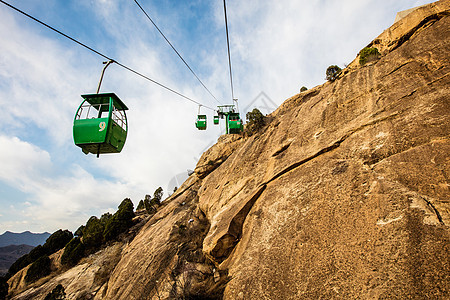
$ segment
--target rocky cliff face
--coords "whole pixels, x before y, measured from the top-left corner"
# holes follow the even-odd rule
[[[450,205],[449,201],[450,151],[450,0],[442,0],[412,12],[374,40],[371,45],[379,48],[383,57],[362,67],[353,62],[335,82],[329,82],[288,99],[268,118],[269,122],[261,132],[250,137],[230,135],[220,138],[217,144],[203,154],[194,173],[157,213],[148,220],[132,241],[116,246],[120,253],[103,278],[94,283],[71,274],[72,285],[65,285],[67,295],[97,299],[182,299],[194,296],[213,299],[450,299]],[[58,283],[64,283],[64,274],[47,279],[45,284],[17,295],[15,299],[43,296]],[[97,266],[84,260],[76,268]]]

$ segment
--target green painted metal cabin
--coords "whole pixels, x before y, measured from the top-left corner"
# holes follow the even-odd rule
[[[128,110],[127,106],[122,102],[118,96],[113,93],[105,93],[101,94],[92,94],[82,95],[83,101],[78,109],[74,119],[73,132],[74,143],[81,148],[85,154],[91,153],[95,154],[120,153],[124,146],[127,137],[128,125],[125,111]]]
[[[205,115],[199,115],[197,116],[196,127],[200,130],[206,130],[207,126],[207,116]]]
[[[236,134],[240,133],[243,129],[243,123],[241,119],[240,120],[240,115],[241,114],[232,112],[228,114],[228,130],[230,134],[236,133]]]

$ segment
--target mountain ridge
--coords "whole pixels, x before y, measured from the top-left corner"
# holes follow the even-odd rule
[[[25,231],[20,233],[15,233],[10,231],[6,231],[0,235],[0,247],[3,247],[11,245],[21,245],[23,244],[33,246],[37,246],[45,243],[46,240],[51,234],[47,232],[41,233],[33,233],[29,231]]]

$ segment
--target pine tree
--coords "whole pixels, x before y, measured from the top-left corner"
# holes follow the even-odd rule
[[[332,81],[336,80],[338,76],[341,72],[342,71],[340,67],[336,65],[332,65],[328,67],[326,71],[326,80],[331,81]]]

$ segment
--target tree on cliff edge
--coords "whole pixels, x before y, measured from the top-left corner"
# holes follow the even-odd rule
[[[129,198],[125,198],[119,206],[117,211],[107,222],[103,233],[104,241],[109,241],[113,239],[130,228],[133,224],[132,220],[135,216],[134,211],[134,206],[132,202]]]
[[[338,76],[341,72],[342,71],[340,67],[336,65],[332,65],[328,67],[326,71],[326,80],[330,81],[334,81]]]
[[[88,249],[95,249],[102,245],[103,241],[103,237],[104,225],[97,217],[93,216],[88,220],[88,221],[83,232],[83,242]]]
[[[163,194],[163,189],[160,187],[158,187],[155,191],[154,193],[153,200],[157,202],[158,203],[154,203],[159,205],[161,201]]]
[[[142,200],[140,200],[137,207],[136,206],[136,211],[145,209],[144,201]]]
[[[65,247],[68,242],[73,238],[73,234],[69,230],[65,230],[59,229],[59,230],[55,232],[48,238],[43,246],[45,249],[47,254],[49,255],[56,252],[61,249]]]
[[[152,214],[156,212],[158,207],[161,205],[161,201],[163,194],[164,193],[162,188],[160,187],[156,189],[154,193],[153,198],[149,195],[146,195],[144,201],[143,201],[146,211],[150,214]]]
[[[265,119],[266,117],[256,108],[255,107],[252,111],[247,113],[246,115],[247,123],[246,130],[249,135],[251,135],[259,131],[265,124]]]

